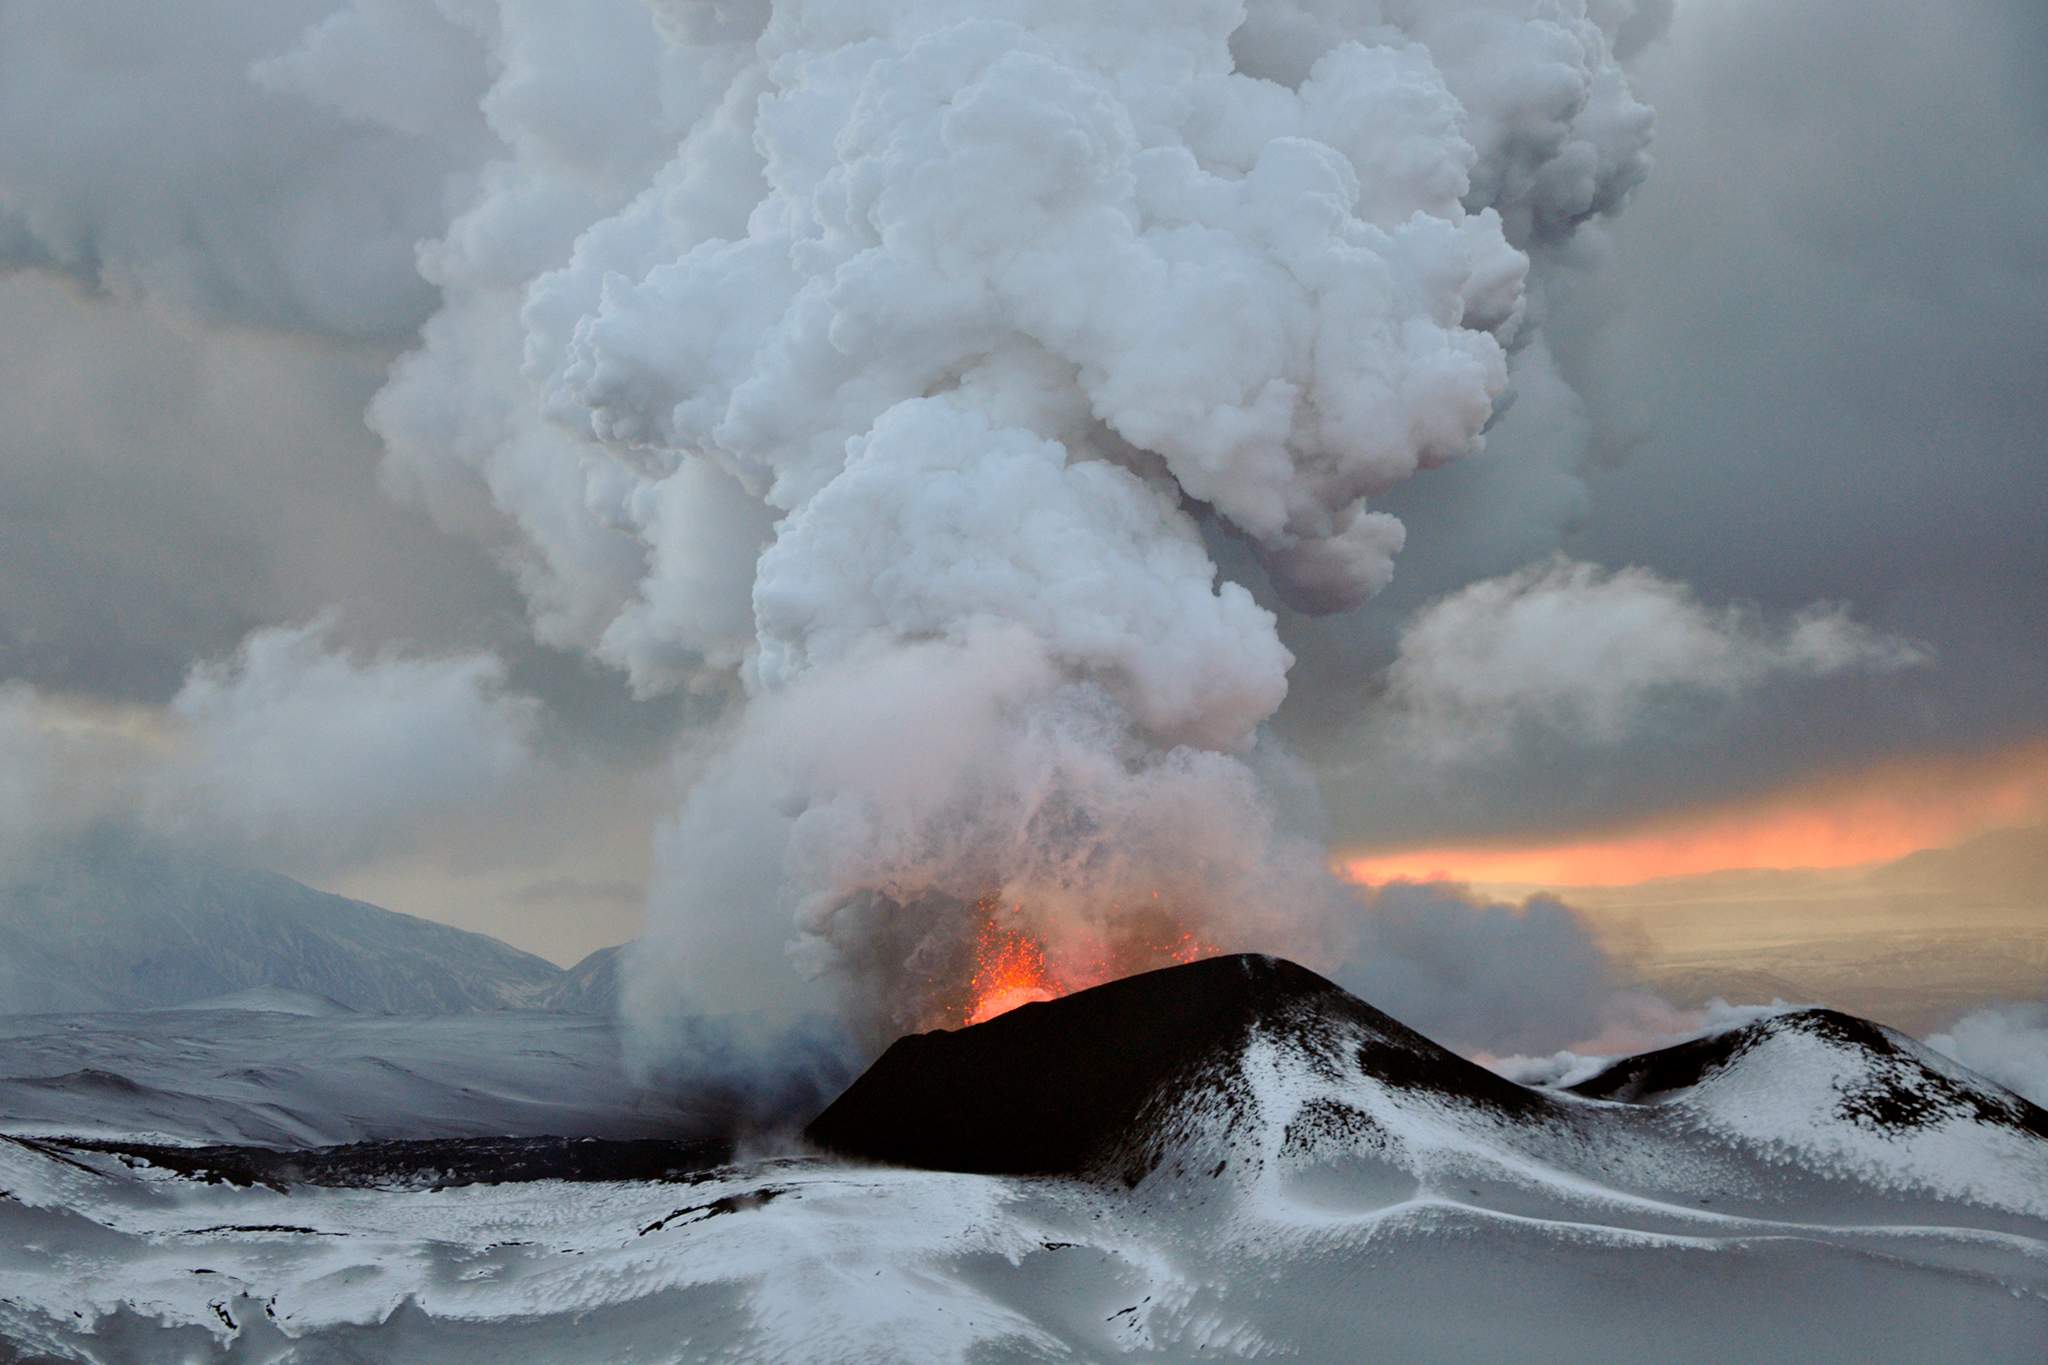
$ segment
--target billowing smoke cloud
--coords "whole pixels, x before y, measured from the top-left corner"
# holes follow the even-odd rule
[[[1517,375],[1549,411],[1570,408],[1536,332],[1530,276],[1643,178],[1650,119],[1615,63],[1669,12],[1634,0],[1466,0],[1434,5],[1023,0],[490,3],[307,2],[241,26],[234,7],[207,5],[154,25],[28,2],[7,10],[9,128],[40,127],[113,71],[120,117],[54,119],[62,137],[0,145],[0,253],[228,321],[388,339],[427,319],[371,410],[389,487],[491,546],[519,579],[538,638],[614,664],[642,697],[691,688],[742,700],[679,764],[684,787],[632,992],[641,1018],[756,1000],[766,981],[816,979],[870,1030],[930,1020],[958,987],[978,920],[1001,906],[1073,983],[1196,948],[1262,947],[1334,964],[1355,935],[1355,902],[1326,874],[1298,767],[1269,734],[1293,664],[1273,613],[1217,570],[1209,544],[1247,545],[1276,601],[1309,613],[1349,609],[1386,585],[1408,532],[1379,503],[1410,475],[1478,452]],[[235,663],[199,670],[176,699],[180,747],[146,784],[153,812],[308,856],[394,840],[426,811],[465,804],[518,769],[533,720],[489,659],[348,658],[311,629],[255,634]],[[379,764],[420,767],[373,819]]]
[[[544,771],[533,747],[538,703],[505,690],[504,666],[491,654],[421,657],[387,651],[373,657],[354,657],[331,640],[331,621],[252,633],[230,659],[195,666],[169,707],[113,707],[43,694],[21,684],[0,689],[0,836],[11,849],[62,839],[101,822],[148,827],[154,833],[306,872],[332,871],[375,856],[402,851],[435,821],[470,812],[508,809],[521,786]]]
[[[1320,847],[1278,818],[1271,783],[1290,764],[1266,735],[1292,664],[1273,616],[1211,562],[1202,526],[1229,527],[1297,609],[1353,607],[1388,582],[1405,529],[1372,501],[1416,472],[1475,452],[1509,384],[1509,351],[1528,342],[1529,260],[1620,203],[1645,170],[1649,112],[1630,96],[1611,47],[1662,13],[1628,4],[1083,4],[1072,1],[593,5],[571,43],[523,6],[503,5],[485,38],[498,79],[480,104],[505,153],[421,264],[445,301],[372,409],[392,486],[493,543],[520,576],[541,638],[615,663],[644,695],[736,678],[747,701],[714,743],[693,751],[630,995],[640,1019],[750,1001],[792,964],[876,1032],[938,1017],[988,905],[1020,918],[1068,982],[1161,961],[1174,945],[1257,946],[1334,962],[1347,898],[1325,873]],[[376,26],[380,8],[362,3],[346,23]]]
[[[1532,897],[1520,905],[1486,901],[1455,884],[1395,882],[1364,892],[1360,936],[1339,976],[1347,987],[1400,1020],[1456,1049],[1497,1053],[1540,1051],[1568,1046],[1596,1036],[1609,1021],[1624,983],[1582,916],[1551,896]]]
[[[1942,1032],[1929,1035],[1926,1041],[1932,1047],[2048,1109],[2048,1004],[2035,1003],[1988,1007],[1964,1015]]]
[[[1551,895],[1534,895],[1517,904],[1486,898],[1460,883],[1397,881],[1361,889],[1346,958],[1333,973],[1342,984],[1409,1025],[1510,1075],[1544,1080],[1792,1007],[1784,1003],[1731,1005],[1719,998],[1699,1007],[1678,1006],[1650,989],[1602,943],[1591,922],[1577,908]]]
[[[1416,909],[1381,895],[1364,923],[1324,872],[1299,781],[1267,725],[1309,666],[1322,722],[1350,724],[1414,614],[1385,690],[1376,765],[1348,776],[1346,818],[1381,832],[1415,801],[1409,768],[1476,769],[1527,816],[1504,746],[1530,735],[1635,761],[1622,733],[1766,680],[1886,670],[1923,652],[1840,614],[1705,607],[1662,579],[1560,563],[1521,571],[1585,513],[1589,417],[1540,331],[1643,174],[1649,111],[1628,92],[1625,57],[1662,27],[1669,0],[203,0],[158,15],[39,0],[0,4],[0,267],[57,272],[110,295],[79,309],[137,320],[122,365],[97,323],[53,346],[44,319],[74,301],[41,279],[17,333],[0,665],[54,687],[161,700],[193,654],[215,655],[252,627],[373,594],[342,582],[339,565],[375,577],[387,596],[442,604],[427,618],[397,612],[362,637],[434,635],[491,609],[453,603],[439,559],[403,558],[310,492],[294,516],[249,492],[287,429],[296,463],[343,467],[348,443],[304,440],[305,416],[268,393],[410,347],[372,410],[385,482],[496,551],[543,640],[620,669],[642,698],[688,690],[741,701],[683,757],[636,991],[650,1057],[671,1045],[655,1022],[700,1005],[757,1004],[771,982],[833,984],[865,1028],[927,1019],[957,982],[974,911],[991,898],[1049,942],[1067,974],[1147,964],[1179,937],[1294,952],[1324,966],[1376,954],[1474,1002],[1526,985],[1524,1008],[1564,1029],[1573,988],[1598,988],[1599,965],[1545,906]],[[532,723],[491,662],[355,657],[299,633],[257,638],[283,660],[201,670],[182,696],[184,748],[133,759],[159,820],[320,860],[405,838],[418,822],[502,786]],[[262,674],[376,710],[396,699],[364,678],[421,686],[448,743],[392,790],[334,760],[334,799],[235,790],[243,760],[305,751],[322,709],[288,706],[250,680]],[[46,779],[76,767],[78,730],[48,696],[0,701],[0,799],[26,819],[72,810]],[[1894,364],[1787,343],[1863,373],[1869,402],[1756,406],[1865,426],[1926,403]],[[1756,53],[1729,47],[1694,129],[1783,120],[1751,80]],[[1772,559],[1724,554],[1726,516],[1676,534],[1654,481],[1630,535],[1693,546],[1688,577]],[[2023,291],[1941,288],[1954,251],[1880,260],[1926,296],[2022,310]],[[1851,213],[1898,218],[1884,137],[1839,178]],[[1950,368],[2016,363],[2023,323],[1941,335]],[[1690,335],[1718,308],[1754,354],[1754,310],[1650,280]],[[1983,558],[1969,535],[1905,537],[1910,591],[1948,605],[1926,554]],[[1705,442],[1774,461],[1772,477],[1839,501],[1839,470],[1779,459],[1783,441]],[[211,387],[239,440],[186,422],[166,447],[166,394]],[[1840,295],[1875,310],[1838,338],[1909,333],[1884,308],[1897,292],[1852,280]],[[1931,478],[1918,425],[1865,434],[1899,446],[1899,478]],[[1795,155],[1759,200],[1781,219],[1813,169]],[[1342,609],[1402,576],[1387,608],[1320,626],[1297,612]],[[1772,281],[1783,307],[1808,316],[1802,246]],[[1825,14],[1780,48],[1844,61]],[[1463,952],[1527,954],[1526,981],[1455,964]],[[147,667],[109,687],[110,656],[152,638]],[[1957,71],[1985,66],[1977,36],[1945,51]],[[193,450],[234,445],[266,453],[202,466]]]
[[[1774,676],[1815,677],[1855,669],[1882,671],[1921,665],[1931,657],[1923,646],[1867,629],[1835,606],[1817,605],[1780,620],[1739,604],[1710,608],[1684,586],[1638,568],[1612,571],[1558,557],[1512,574],[1471,584],[1419,611],[1403,630],[1398,657],[1386,675],[1386,704],[1373,715],[1374,736],[1386,761],[1454,765],[1498,756],[1517,740],[1535,734],[1603,744],[1620,740],[1653,707],[1664,700],[1728,699]]]
[[[329,643],[325,621],[253,633],[230,662],[196,667],[170,705],[171,754],[145,778],[143,801],[149,823],[170,832],[254,850],[301,867],[333,866],[403,846],[430,818],[490,802],[531,764],[535,702],[505,693],[503,665],[491,655],[352,658]]]
[[[762,695],[703,770],[659,846],[657,880],[680,903],[653,920],[636,956],[635,1011],[643,1017],[769,1005],[774,982],[788,981],[787,1009],[804,1002],[790,964],[850,988],[842,1005],[874,1039],[933,1021],[967,982],[976,923],[963,909],[984,896],[999,900],[1012,926],[1044,941],[1063,980],[1080,983],[1166,960],[1183,944],[1258,946],[1329,962],[1344,894],[1323,871],[1320,846],[1279,827],[1257,765],[1268,761],[1150,740],[1110,689],[1066,672],[1033,632],[1010,624],[956,642],[886,645]]]

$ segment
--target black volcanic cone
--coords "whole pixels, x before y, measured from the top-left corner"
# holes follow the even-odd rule
[[[1145,1168],[1129,1169],[1127,1154],[1148,1144],[1146,1129],[1165,1103],[1193,1088],[1226,1086],[1253,1030],[1363,1038],[1355,1063],[1368,1075],[1393,1088],[1425,1090],[1520,1114],[1548,1101],[1449,1052],[1291,961],[1239,954],[1137,975],[1047,1002],[1029,1004],[977,1026],[902,1037],[805,1130],[810,1142],[843,1155],[923,1168],[998,1174],[1092,1174],[1114,1163],[1133,1184]]]
[[[1978,1080],[1958,1080],[1926,1064],[1916,1043],[1872,1022],[1829,1009],[1809,1008],[1766,1017],[1734,1029],[1616,1061],[1569,1090],[1584,1097],[1634,1104],[1655,1103],[1687,1093],[1716,1075],[1744,1064],[1744,1059],[1775,1037],[1798,1033],[1827,1042],[1859,1059],[1858,1074],[1837,1088],[1841,1116],[1895,1131],[1962,1116],[2048,1139],[2048,1113],[2017,1094]]]

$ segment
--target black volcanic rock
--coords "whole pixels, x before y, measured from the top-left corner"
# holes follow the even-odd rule
[[[1392,1090],[1421,1092],[1515,1116],[1542,1111],[1554,1102],[1461,1059],[1294,962],[1240,954],[1137,975],[1048,1002],[1030,1004],[973,1027],[907,1036],[899,1040],[805,1130],[810,1142],[842,1155],[923,1168],[1002,1174],[1112,1175],[1134,1185],[1160,1161],[1171,1115],[1192,1100],[1220,1127],[1231,1124],[1239,1060],[1256,1032],[1301,1043],[1326,1066],[1355,1072]]]
[[[1619,1060],[1568,1089],[1581,1096],[1632,1104],[1655,1104],[1682,1097],[1737,1067],[1772,1041],[1802,1036],[1825,1044],[1855,1063],[1837,1084],[1839,1117],[1879,1130],[1900,1131],[1959,1117],[2048,1139],[2048,1113],[2019,1096],[1973,1076],[1951,1075],[1934,1065],[1918,1044],[1878,1024],[1830,1009],[1813,1008],[1772,1015],[1731,1030]]]
[[[547,1181],[586,1182],[639,1181],[698,1183],[732,1157],[733,1143],[717,1138],[687,1140],[524,1137],[371,1141],[300,1150],[234,1145],[173,1146],[115,1139],[33,1139],[0,1135],[0,1142],[12,1142],[64,1161],[84,1152],[112,1155],[129,1168],[153,1167],[195,1180],[286,1191],[297,1186],[387,1189],[415,1189]]]

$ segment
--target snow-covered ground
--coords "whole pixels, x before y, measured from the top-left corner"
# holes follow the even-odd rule
[[[1366,1169],[1331,1169],[1181,1208],[1075,1182],[865,1168],[819,1160],[761,1160],[688,1183],[532,1184],[413,1190],[236,1189],[127,1167],[112,1156],[45,1151],[0,1139],[8,1254],[0,1279],[0,1334],[31,1355],[92,1361],[893,1361],[1289,1358],[1316,1360],[2034,1360],[2048,1334],[2048,1259],[2039,1236],[1904,1222],[1851,1227],[1713,1213],[1693,1199],[1665,1204],[1616,1196],[1550,1171],[1478,1156],[1444,1161],[1429,1180]]]
[[[707,1116],[667,1095],[640,1090],[623,1074],[617,1025],[597,1016],[506,1010],[442,1015],[360,1015],[302,993],[265,990],[210,1003],[214,1007],[93,1014],[0,1016],[0,1133],[311,1147],[368,1140],[507,1135],[660,1136],[701,1132]]]
[[[1150,1163],[1137,1183],[894,1169],[813,1155],[767,1155],[664,1179],[348,1187],[214,1181],[136,1156],[44,1139],[0,1138],[0,1338],[28,1358],[101,1361],[936,1361],[1283,1358],[1313,1360],[2040,1360],[2048,1340],[2048,1142],[2038,1112],[1895,1034],[1862,1032],[1822,1013],[1783,1017],[1605,1081],[1623,1100],[1474,1081],[1357,1014],[1307,1012],[1261,1021],[1128,1136]]]

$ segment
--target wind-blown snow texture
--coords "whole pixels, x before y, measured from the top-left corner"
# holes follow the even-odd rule
[[[1885,1030],[1827,1013],[1782,1015],[1676,1059],[1630,1059],[1598,1085],[1629,1100],[1519,1088],[1455,1058],[1307,971],[1270,959],[1230,958],[1123,982],[900,1049],[833,1112],[867,1112],[835,1139],[900,1127],[904,1116],[857,1098],[897,1066],[933,1080],[928,1106],[965,1096],[977,1063],[1045,1057],[999,1087],[1015,1107],[978,1118],[985,1145],[1041,1135],[1092,1060],[1123,1089],[1120,1114],[1084,1102],[1076,1174],[1016,1176],[875,1167],[813,1157],[757,1160],[658,1179],[584,1183],[225,1186],[134,1157],[50,1141],[0,1138],[0,1233],[34,1253],[0,1259],[0,1338],[55,1359],[781,1361],[1293,1358],[1315,1360],[2034,1360],[2048,1334],[2048,1144],[2040,1111]],[[1077,1042],[1102,1024],[1156,1037],[1122,1063],[1107,1036],[1091,1058]],[[1152,1012],[1200,1025],[1177,1047]],[[973,1122],[947,1140],[974,1144]]]
[[[732,1115],[706,1101],[637,1087],[624,1075],[619,1030],[612,1020],[566,1013],[495,1011],[425,1016],[318,1011],[318,997],[264,993],[174,1010],[0,1017],[0,1132],[165,1142],[314,1147],[370,1140],[539,1135],[626,1137],[685,1136],[724,1130]]]

